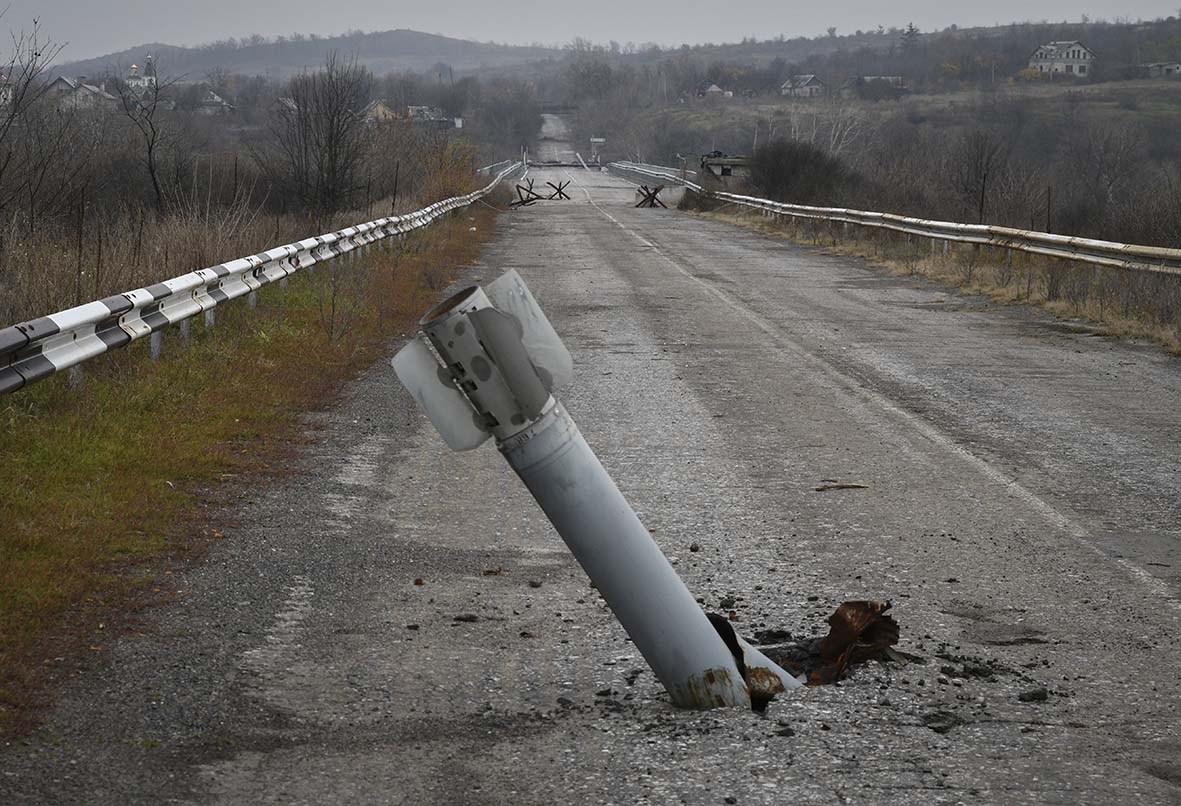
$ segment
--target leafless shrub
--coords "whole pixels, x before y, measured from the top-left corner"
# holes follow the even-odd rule
[[[1071,263],[1061,267],[1063,276],[1063,293],[1066,300],[1077,313],[1081,313],[1090,297],[1093,275],[1091,267],[1084,265]]]
[[[331,261],[319,272],[314,275],[320,324],[329,341],[334,343],[348,337],[365,303],[364,296],[370,286],[368,274],[357,261],[345,258]]]
[[[1014,279],[1013,251],[1009,249],[1004,249],[1000,262],[996,266],[994,270],[994,274],[997,284],[1002,288],[1008,288]]]
[[[975,271],[980,255],[980,248],[976,245],[972,244],[967,247],[960,259],[956,261],[956,265],[960,272],[966,285],[971,285],[974,277]]]
[[[1043,293],[1046,300],[1051,302],[1059,300],[1062,295],[1062,288],[1064,271],[1058,261],[1052,261],[1049,265],[1042,267],[1040,279]]]

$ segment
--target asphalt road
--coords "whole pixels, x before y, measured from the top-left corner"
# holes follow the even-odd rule
[[[67,689],[42,732],[0,754],[0,803],[389,804],[1181,803],[1179,599],[1181,595],[1181,362],[1157,349],[1097,337],[1019,308],[1003,308],[874,272],[860,263],[674,211],[634,210],[631,185],[599,173],[557,171],[540,179],[575,178],[573,201],[544,203],[501,216],[498,237],[468,282],[519,269],[575,355],[576,381],[562,400],[690,587],[713,610],[731,598],[741,631],[783,627],[799,638],[825,631],[824,617],[845,598],[891,599],[907,650],[925,663],[865,667],[842,685],[802,690],[773,703],[767,712],[677,712],[495,449],[451,455],[382,363],[350,387],[339,407],[308,420],[310,443],[291,475],[263,488],[243,488],[229,506],[238,527],[177,581],[178,603],[150,611],[144,632],[119,641]],[[832,480],[866,487],[816,492]]]
[[[533,158],[538,161],[545,162],[553,162],[572,163],[577,161],[577,154],[570,140],[570,130],[567,122],[563,116],[554,114],[543,114],[540,137],[535,147]]]

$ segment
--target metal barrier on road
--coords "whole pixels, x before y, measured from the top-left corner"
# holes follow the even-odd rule
[[[472,193],[444,200],[412,213],[380,219],[286,245],[193,272],[142,288],[0,329],[0,394],[13,392],[34,381],[71,367],[204,312],[211,312],[218,305],[253,292],[303,269],[381,240],[425,227],[446,213],[467,206],[491,192],[507,176],[522,167],[520,162],[507,162],[488,185]]]
[[[893,231],[938,240],[996,247],[1122,269],[1176,275],[1181,275],[1181,249],[1135,245],[996,226],[926,220],[886,213],[788,204],[750,196],[708,190],[684,177],[676,168],[618,161],[607,166],[614,172],[675,182],[695,191],[727,202],[760,210],[770,215],[839,222]]]

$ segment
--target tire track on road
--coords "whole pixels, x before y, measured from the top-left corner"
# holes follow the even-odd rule
[[[583,184],[567,171],[568,175],[585,194],[589,203],[603,216],[644,246],[650,249],[672,268],[764,333],[776,347],[804,361],[846,392],[884,410],[916,430],[926,439],[970,465],[1032,507],[1081,546],[1106,561],[1116,563],[1137,584],[1170,607],[1173,622],[1181,619],[1181,601],[1174,597],[1166,582],[1131,560],[1112,556],[1091,540],[1089,530],[984,458],[974,453],[927,420],[907,410],[885,395],[861,384],[847,372],[809,351],[803,345],[788,337],[776,326],[731,294],[695,274],[639,231],[622,222],[597,203]]]

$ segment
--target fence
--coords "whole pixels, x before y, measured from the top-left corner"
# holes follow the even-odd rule
[[[19,324],[0,329],[0,394],[12,392],[42,378],[73,366],[203,313],[210,323],[217,305],[254,293],[263,286],[284,279],[300,270],[396,235],[402,235],[426,226],[450,211],[465,207],[491,192],[506,177],[521,166],[510,162],[489,166],[486,170],[501,167],[495,178],[486,187],[463,196],[449,198],[412,213],[380,219],[278,247],[154,284]]]
[[[609,169],[619,173],[676,182],[696,191],[727,202],[760,210],[768,215],[830,221],[888,230],[931,239],[934,250],[936,241],[965,243],[1013,250],[1122,269],[1177,275],[1181,275],[1181,249],[1126,244],[996,226],[926,220],[885,213],[787,204],[750,196],[708,190],[684,177],[679,169],[629,162],[609,164]]]

